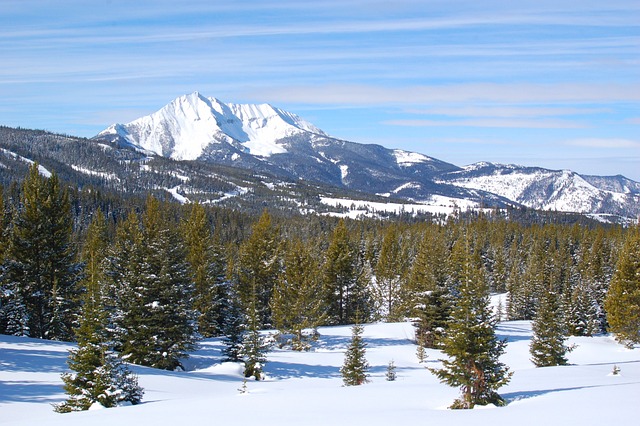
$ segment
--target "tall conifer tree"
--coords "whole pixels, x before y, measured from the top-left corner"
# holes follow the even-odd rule
[[[110,335],[107,331],[108,315],[104,303],[102,264],[105,258],[106,239],[105,234],[104,218],[99,209],[88,230],[88,237],[83,254],[86,265],[86,274],[83,283],[86,287],[79,324],[75,331],[78,347],[71,350],[67,361],[72,373],[66,373],[62,375],[65,391],[68,395],[68,399],[62,403],[55,406],[55,411],[64,412],[87,410],[96,402],[107,408],[125,402],[136,404],[142,400],[143,391],[137,383],[137,378],[111,349]]]
[[[454,403],[451,408],[471,409],[476,405],[496,404],[503,405],[504,401],[496,391],[510,380],[511,374],[506,366],[498,360],[504,352],[505,341],[498,340],[495,334],[496,319],[489,304],[489,289],[482,270],[470,251],[466,237],[462,237],[455,244],[464,244],[460,251],[462,263],[458,276],[458,296],[451,315],[451,322],[443,341],[443,351],[450,359],[442,360],[443,368],[431,370],[441,381],[451,386],[461,387],[462,395]]]
[[[72,231],[72,219],[68,194],[61,186],[56,174],[46,177],[41,175],[39,167],[37,163],[31,166],[23,184],[19,207],[13,221],[5,280],[14,291],[13,307],[24,306],[23,316],[26,321],[26,326],[23,331],[31,337],[59,340],[71,340],[73,336],[72,326],[78,309],[77,286],[81,268],[75,260],[75,250],[71,241]]]
[[[406,317],[407,312],[403,305],[404,293],[406,290],[406,280],[403,272],[407,270],[404,265],[407,260],[407,256],[402,249],[402,243],[400,234],[395,225],[390,225],[387,229],[383,238],[379,255],[375,270],[374,298],[378,317],[386,321],[399,321]]]
[[[557,295],[553,289],[542,293],[540,303],[533,324],[533,337],[531,341],[530,348],[532,362],[538,367],[565,365],[567,362],[566,353],[570,350],[564,343],[566,339],[566,328],[561,313]]]
[[[447,247],[441,234],[437,231],[435,226],[431,226],[424,234],[417,253],[416,258],[410,273],[411,316],[414,320],[414,324],[416,328],[416,340],[421,347],[433,348],[437,347],[448,326],[448,322],[451,309],[451,295],[447,285],[447,264],[441,260],[447,258]]]
[[[349,237],[349,233],[345,223],[342,219],[333,231],[325,257],[325,263],[323,269],[323,281],[324,291],[328,308],[329,324],[346,324],[354,322],[356,313],[358,309],[357,278],[355,266],[356,258],[355,248]]]
[[[195,314],[191,308],[192,294],[192,282],[189,277],[184,246],[175,229],[168,220],[159,201],[149,196],[142,219],[142,232],[136,232],[134,223],[124,224],[138,235],[131,242],[125,241],[119,246],[130,252],[136,259],[122,259],[119,253],[120,262],[124,267],[119,278],[123,280],[123,294],[127,299],[122,301],[121,317],[119,323],[121,350],[130,362],[170,370],[180,367],[180,359],[187,357],[187,352],[192,349],[195,341]],[[140,273],[137,277],[132,276],[136,272]]]
[[[224,293],[226,283],[224,257],[219,244],[212,235],[204,207],[197,203],[192,205],[188,218],[182,223],[182,231],[186,246],[186,252],[190,275],[194,283],[193,307],[197,313],[198,332],[204,337],[210,337],[222,334]]]
[[[285,334],[293,333],[292,345],[293,349],[298,350],[309,349],[308,341],[315,333],[310,336],[305,331],[314,330],[326,320],[326,310],[322,296],[322,284],[317,274],[318,264],[307,246],[300,239],[296,239],[287,245],[283,263],[284,268],[278,279],[271,303],[273,312],[274,324],[279,331]]]
[[[279,255],[280,243],[279,230],[272,225],[270,213],[265,209],[258,222],[253,225],[251,235],[240,247],[238,260],[236,266],[236,285],[238,294],[244,308],[248,310],[257,309],[258,329],[272,325],[272,315],[270,307],[271,298],[280,268]],[[248,315],[253,315],[253,312],[247,312]]]
[[[605,302],[605,308],[607,312],[610,331],[615,334],[617,340],[630,347],[640,342],[640,226],[636,226],[629,230],[623,247],[621,251]]]

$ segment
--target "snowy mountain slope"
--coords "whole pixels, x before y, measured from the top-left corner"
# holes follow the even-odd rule
[[[326,184],[370,194],[404,199],[410,202],[429,202],[434,196],[466,200],[476,205],[504,207],[510,205],[525,206],[537,209],[634,218],[640,216],[640,184],[620,176],[608,177],[582,176],[570,171],[556,171],[532,167],[479,163],[462,168],[422,154],[370,144],[361,144],[334,138],[296,115],[266,104],[259,105],[224,103],[195,92],[176,99],[155,113],[126,124],[114,124],[94,138],[114,142],[118,145],[133,147],[177,160],[192,160],[241,168],[256,173],[269,173],[284,179]]]
[[[206,148],[212,144],[228,143],[256,156],[267,157],[273,154],[286,152],[286,148],[276,141],[301,133],[315,133],[325,135],[322,131],[295,115],[268,105],[225,104],[214,98],[207,98],[195,92],[177,98],[153,114],[138,119],[126,124],[114,124],[100,133],[98,137],[120,138],[132,145],[177,160],[194,160],[202,156]]]
[[[131,146],[177,160],[196,160],[216,164],[221,164],[274,174],[290,179],[300,179],[343,187],[372,194],[387,193],[403,198],[421,200],[436,195],[487,200],[499,205],[505,205],[507,201],[491,194],[484,194],[433,182],[432,176],[447,171],[459,170],[457,166],[420,154],[399,150],[391,150],[378,145],[355,143],[334,138],[296,115],[269,105],[225,104],[214,98],[207,98],[195,92],[176,99],[155,113],[126,124],[115,124],[96,136],[96,140],[107,140],[122,146]]]
[[[465,167],[461,170],[439,176],[440,181],[465,188],[485,191],[500,195],[521,204],[535,209],[596,214],[618,214],[633,217],[640,215],[640,184],[622,177],[607,177],[583,176],[568,170],[557,171],[540,168],[497,164],[482,162]]]
[[[133,366],[145,391],[142,405],[64,414],[54,413],[50,404],[62,401],[64,396],[60,374],[66,370],[65,359],[71,344],[0,335],[0,423],[8,425],[86,425],[101,426],[126,425],[227,424],[243,424],[258,423],[263,426],[314,425],[378,425],[427,423],[454,426],[474,424],[531,426],[568,424],[583,425],[634,424],[640,415],[637,397],[640,393],[640,348],[629,350],[618,344],[609,336],[570,338],[567,343],[578,345],[568,356],[570,365],[561,367],[533,368],[528,351],[531,335],[531,323],[524,321],[499,323],[497,331],[498,336],[509,340],[503,360],[514,373],[511,383],[498,390],[509,403],[505,408],[488,407],[465,411],[454,411],[446,409],[459,394],[458,390],[442,384],[424,367],[438,367],[442,353],[427,349],[428,358],[424,365],[417,362],[412,325],[405,323],[365,325],[363,337],[367,345],[366,357],[370,365],[370,382],[361,386],[343,387],[339,371],[350,336],[350,327],[320,327],[320,339],[308,353],[275,348],[269,355],[266,367],[267,381],[247,381],[247,393],[241,394],[243,380],[239,364],[221,363],[221,345],[219,339],[206,340],[187,362],[190,372],[170,372]],[[396,365],[397,381],[385,381],[386,366],[392,359]],[[610,375],[615,364],[620,368],[619,376]]]

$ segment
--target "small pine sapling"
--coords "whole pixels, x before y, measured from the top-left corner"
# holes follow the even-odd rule
[[[393,360],[391,360],[388,365],[387,367],[386,376],[386,380],[389,381],[395,381],[397,377],[396,368],[396,367]]]
[[[248,392],[248,390],[247,379],[245,378],[240,388],[238,388],[238,390],[240,393],[241,394],[247,394]]]
[[[366,345],[361,336],[363,332],[363,328],[361,324],[357,324],[352,327],[352,340],[345,354],[344,364],[340,370],[343,380],[345,386],[352,386],[361,385],[368,382],[368,373],[369,365],[365,357]]]
[[[426,349],[424,345],[422,340],[419,340],[416,352],[416,355],[418,359],[418,362],[422,364],[426,361],[426,359],[428,356],[426,352]]]

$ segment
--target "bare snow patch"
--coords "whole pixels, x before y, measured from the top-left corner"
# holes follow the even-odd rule
[[[396,159],[398,165],[403,166],[409,166],[415,164],[429,162],[433,160],[425,155],[413,152],[406,151],[402,150],[394,150],[393,153]]]

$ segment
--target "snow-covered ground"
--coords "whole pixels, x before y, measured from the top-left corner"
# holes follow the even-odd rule
[[[330,216],[357,218],[362,216],[369,217],[378,217],[377,212],[393,213],[397,214],[408,213],[413,215],[429,213],[435,215],[450,215],[458,211],[474,210],[488,213],[492,210],[480,208],[478,203],[468,200],[433,195],[430,200],[426,200],[419,203],[408,204],[380,202],[327,197],[320,197],[321,203],[339,208],[348,208],[349,210],[343,213],[329,213]],[[380,194],[379,195],[388,196],[391,194]]]
[[[241,394],[243,380],[239,364],[220,364],[220,343],[218,339],[206,340],[187,362],[189,372],[169,372],[133,366],[146,393],[141,405],[66,414],[54,413],[50,405],[64,399],[60,374],[66,370],[65,360],[70,344],[6,336],[0,336],[0,424],[15,425],[183,425],[225,424],[290,425],[400,425],[404,424],[461,425],[602,425],[635,424],[640,420],[640,347],[629,351],[608,336],[569,339],[578,347],[568,355],[571,366],[535,368],[529,360],[528,348],[531,335],[531,323],[524,321],[500,323],[497,333],[509,341],[503,360],[515,373],[510,384],[499,390],[509,403],[506,407],[453,411],[445,408],[458,396],[458,390],[440,383],[424,366],[437,367],[442,353],[429,349],[426,364],[417,363],[412,327],[409,323],[373,324],[365,326],[364,338],[368,345],[367,356],[370,366],[370,383],[356,387],[343,387],[339,371],[351,332],[349,327],[324,327],[320,329],[321,337],[310,352],[301,353],[277,349],[269,353],[265,382],[247,381],[247,393]],[[386,366],[392,359],[396,365],[397,381],[385,381]],[[620,375],[611,375],[614,365],[620,367]]]

